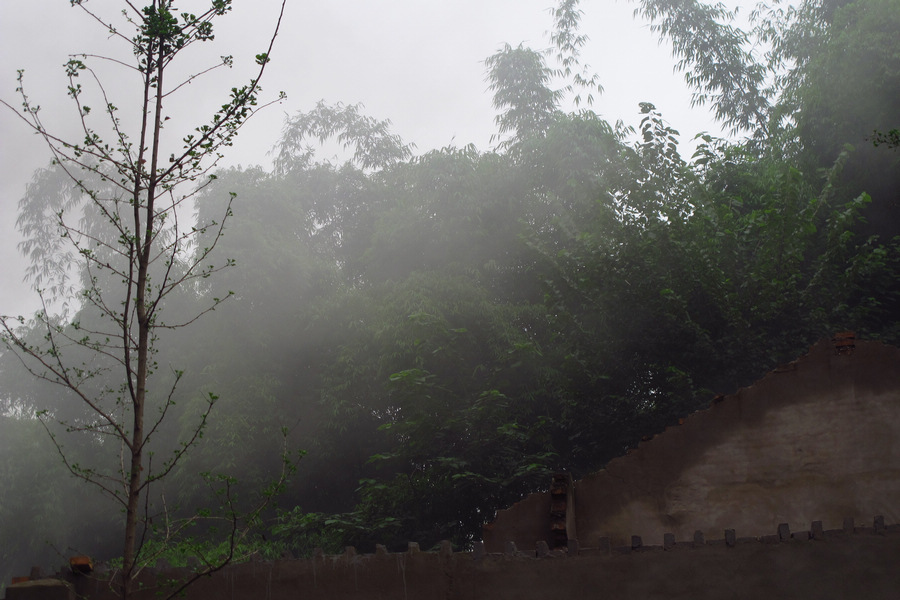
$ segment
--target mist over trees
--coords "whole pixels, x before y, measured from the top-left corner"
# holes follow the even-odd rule
[[[172,506],[193,507],[206,501],[196,472],[234,473],[246,490],[258,488],[281,469],[281,429],[288,426],[290,446],[307,452],[289,486],[265,521],[253,548],[264,555],[311,553],[313,547],[433,545],[443,538],[465,548],[497,510],[546,485],[553,470],[583,476],[722,393],[730,393],[839,330],[855,330],[858,336],[900,344],[900,150],[895,138],[900,121],[900,2],[896,0],[818,1],[760,6],[740,30],[724,9],[693,1],[642,0],[636,10],[671,46],[699,104],[711,105],[734,138],[697,137],[696,151],[685,157],[682,135],[649,100],[636,107],[636,126],[608,122],[591,108],[603,80],[578,60],[585,38],[577,0],[563,0],[553,14],[553,53],[504,44],[484,65],[497,114],[496,147],[451,146],[420,152],[390,131],[390,122],[352,105],[323,103],[289,117],[274,150],[275,167],[227,168],[194,199],[197,222],[209,222],[236,198],[217,252],[237,265],[170,294],[165,313],[173,322],[197,312],[225,289],[235,294],[211,316],[164,338],[161,359],[184,371],[171,412],[179,425],[169,442],[188,431],[211,393],[219,397],[200,446],[176,468],[162,491]],[[77,420],[81,407],[23,371],[12,353],[0,354],[0,481],[0,532],[2,565],[50,561],[43,539],[106,559],[118,553],[108,534],[122,519],[69,479],[33,413],[47,409]],[[54,174],[38,174],[24,210],[38,210]],[[106,453],[99,440],[83,439],[66,447],[87,457]],[[319,142],[345,147],[345,161],[319,159]],[[89,304],[71,305],[68,323],[89,318]],[[17,335],[41,338],[40,321],[29,321]],[[564,98],[579,97],[576,110],[564,111]],[[75,502],[87,509],[76,516],[64,508]]]

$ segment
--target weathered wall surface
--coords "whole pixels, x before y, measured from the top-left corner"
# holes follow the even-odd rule
[[[534,558],[518,553],[500,554],[411,552],[398,554],[323,556],[310,559],[250,563],[232,566],[191,586],[184,597],[188,600],[228,599],[235,600],[431,600],[545,600],[549,598],[625,598],[713,600],[755,600],[768,597],[788,600],[865,598],[872,600],[896,600],[900,583],[900,525],[818,532],[812,540],[809,531],[756,538],[679,543],[668,547],[582,549],[571,554],[561,552],[546,558]],[[58,583],[42,586],[20,584],[7,589],[7,600],[112,600],[115,596],[104,581],[78,575],[68,589]],[[145,579],[146,590],[136,595],[134,600],[158,600],[152,576]]]
[[[606,468],[575,483],[574,506],[579,543],[592,546],[600,537],[609,537],[614,545],[625,545],[632,535],[659,540],[669,531],[679,539],[689,538],[695,530],[718,531],[733,527],[741,535],[773,530],[780,523],[789,523],[792,529],[804,527],[810,515],[819,515],[827,527],[838,527],[847,516],[883,515],[888,522],[900,522],[900,349],[878,343],[857,341],[851,352],[841,352],[828,340],[815,345],[806,356],[771,373],[751,387],[742,390],[685,419],[623,457],[611,461]],[[547,539],[549,494],[535,494],[498,515],[494,523],[484,528],[484,543],[490,552],[502,551],[505,541],[514,541],[521,547],[534,547],[535,541]]]

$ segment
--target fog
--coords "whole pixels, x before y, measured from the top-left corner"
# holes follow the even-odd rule
[[[217,166],[217,177],[179,207],[181,220],[156,221],[151,265],[134,264],[147,216],[116,192],[113,177],[87,171],[93,199],[79,204],[65,173],[47,169],[49,150],[14,111],[0,109],[3,142],[0,160],[0,316],[35,311],[36,296],[22,279],[27,263],[18,253],[17,206],[32,231],[33,265],[67,270],[73,290],[65,313],[0,324],[0,577],[77,552],[109,560],[121,555],[123,474],[137,473],[153,486],[140,492],[152,552],[181,565],[190,555],[221,550],[209,524],[264,497],[275,499],[257,514],[243,517],[239,560],[356,547],[363,552],[450,540],[456,549],[469,548],[496,511],[547,485],[552,472],[585,476],[723,394],[733,392],[839,330],[897,345],[900,336],[900,154],[895,137],[900,70],[898,0],[856,0],[831,13],[811,2],[769,24],[785,44],[730,28],[703,2],[678,3],[662,45],[628,3],[586,3],[578,32],[590,36],[579,58],[606,88],[589,106],[560,91],[578,81],[555,70],[548,1],[357,1],[289,4],[263,82],[262,103],[288,95],[249,120]],[[61,66],[71,53],[86,52],[128,129],[136,121],[134,76],[98,56],[123,50],[85,14],[64,4],[6,3],[0,5],[0,99],[17,107],[15,69],[25,68],[25,88],[48,131],[80,138]],[[233,54],[233,69],[213,71],[165,96],[160,159],[191,172],[176,156],[184,135],[210,120],[234,88],[255,77],[281,2],[243,2],[217,23],[215,43],[188,49],[189,63],[166,72],[170,84]],[[135,326],[135,271],[147,266],[150,318]],[[147,445],[131,443],[132,411],[146,415]],[[695,88],[687,89],[668,42],[688,57]],[[71,475],[93,476],[108,473],[106,497]],[[52,217],[66,206],[77,227],[61,236]],[[262,494],[288,463],[297,467],[276,495]],[[116,14],[117,1],[90,0],[93,11]],[[181,196],[154,196],[156,218]],[[84,93],[98,123],[104,120],[96,91]],[[159,537],[177,522],[187,526],[176,541]],[[694,93],[706,94],[714,107],[690,107]],[[53,243],[74,243],[71,265]],[[734,126],[725,136],[710,111]],[[134,367],[133,355],[148,357],[145,372]],[[136,347],[143,338],[155,343],[145,356]],[[672,4],[643,0],[644,9]]]
[[[546,0],[507,0],[442,2],[342,0],[322,3],[290,2],[263,87],[272,99],[282,89],[288,100],[259,114],[243,129],[235,146],[228,150],[223,165],[270,165],[269,150],[278,139],[285,116],[299,110],[310,110],[318,100],[364,104],[366,114],[392,121],[394,131],[422,152],[451,144],[489,149],[495,114],[486,84],[483,61],[505,43],[548,49],[551,3]],[[633,5],[624,1],[584,7],[583,32],[590,37],[582,60],[598,73],[606,92],[597,97],[593,108],[607,120],[638,124],[638,102],[652,101],[690,144],[691,136],[702,131],[720,132],[707,108],[690,108],[690,94],[680,73],[675,74],[668,44],[660,44],[646,23],[632,17]],[[62,65],[71,53],[103,54],[122,49],[85,15],[65,2],[43,2],[39,11],[33,2],[5,0],[0,8],[0,96],[15,107],[21,103],[15,92],[17,69],[25,69],[25,86],[32,100],[41,105],[44,122],[51,130],[72,132],[73,109],[65,93],[66,82]],[[23,279],[25,266],[17,251],[16,206],[33,171],[50,162],[46,145],[7,109],[0,111],[0,170],[0,279],[0,314],[27,314],[37,308],[37,299]],[[215,48],[205,54],[209,62],[221,53],[235,56],[235,69],[215,72],[190,87],[191,101],[176,108],[181,125],[191,126],[208,117],[226,90],[248,79],[253,56],[265,48],[279,2],[272,0],[236,3],[233,12],[219,23]],[[113,0],[91,0],[90,7],[100,13],[115,13]],[[113,83],[123,74],[117,70],[111,88],[114,95],[122,92]],[[125,112],[132,103],[118,102]]]

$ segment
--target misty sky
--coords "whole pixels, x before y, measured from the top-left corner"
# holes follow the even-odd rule
[[[312,109],[317,101],[365,104],[364,114],[392,120],[395,133],[415,144],[419,153],[449,145],[475,144],[481,150],[489,149],[495,113],[485,79],[483,60],[506,43],[547,49],[555,0],[290,0],[263,85],[265,99],[284,89],[288,100],[253,118],[242,131],[224,164],[268,164],[267,150],[277,141],[285,114]],[[638,101],[652,101],[688,143],[698,131],[720,132],[706,109],[690,109],[690,96],[666,45],[659,46],[647,24],[632,17],[633,3],[606,0],[583,3],[582,31],[591,37],[583,58],[600,76],[606,92],[595,100],[593,109],[608,120],[638,126]],[[26,92],[41,108],[47,128],[72,131],[73,108],[66,101],[66,80],[61,66],[71,53],[95,53],[130,58],[127,50],[67,0],[0,0],[0,98],[17,107],[21,103],[15,93],[17,69],[26,69]],[[280,0],[234,0],[234,12],[218,21],[217,38],[206,56],[196,55],[196,67],[207,67],[212,57],[231,53],[235,58],[235,69],[217,72],[193,84],[181,102],[165,107],[177,115],[176,140],[205,120],[225,101],[226,91],[251,77],[254,55],[265,50]],[[0,106],[0,314],[23,314],[36,308],[36,297],[22,281],[25,264],[16,250],[15,208],[34,170],[49,163],[49,153],[41,141],[9,110]],[[123,91],[113,101],[125,112],[134,108],[125,91],[134,89],[122,70],[107,70],[109,92]],[[100,14],[116,14],[122,0],[90,0],[87,5]],[[183,0],[176,7],[200,12],[203,1]]]

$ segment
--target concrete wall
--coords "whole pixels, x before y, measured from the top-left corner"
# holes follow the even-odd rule
[[[231,566],[211,577],[202,579],[186,590],[185,600],[229,599],[234,600],[452,600],[545,600],[549,598],[652,598],[704,600],[756,600],[760,598],[838,600],[861,597],[870,600],[896,600],[900,582],[900,525],[886,526],[879,520],[871,521],[872,527],[824,531],[815,527],[791,534],[786,527],[761,538],[731,538],[653,546],[605,547],[547,554],[546,558],[534,558],[534,551],[499,554],[434,552],[411,552],[395,554],[321,556],[311,559],[257,562]],[[17,584],[7,589],[7,600],[110,600],[115,597],[103,577],[69,576],[70,586]],[[144,591],[134,596],[135,600],[159,600],[155,578],[177,576],[177,572],[147,573]]]
[[[721,531],[730,526],[743,535],[774,530],[780,522],[801,529],[812,514],[823,519],[826,528],[839,527],[847,516],[884,515],[888,522],[900,522],[900,349],[873,342],[855,341],[855,346],[825,341],[816,344],[805,357],[772,372],[754,385],[715,402],[708,410],[697,412],[626,455],[610,462],[606,468],[575,483],[574,508],[579,543],[592,546],[600,537],[609,537],[614,545],[625,545],[633,534],[657,540],[670,531],[680,539],[690,537],[695,530]],[[496,521],[484,528],[484,542],[489,552],[501,551],[508,540],[527,548],[548,537],[549,494],[535,494],[497,515]]]

